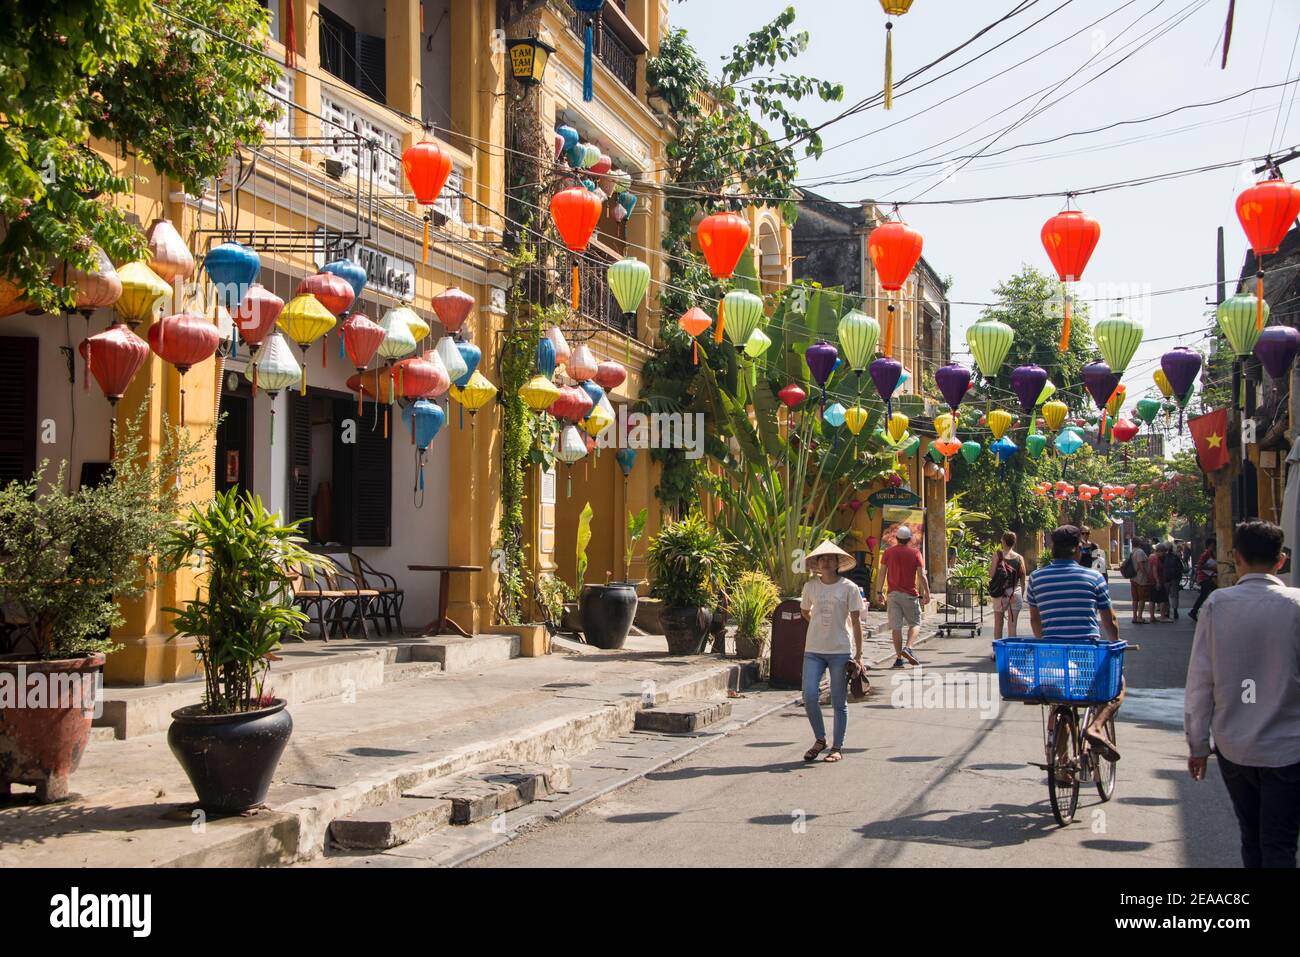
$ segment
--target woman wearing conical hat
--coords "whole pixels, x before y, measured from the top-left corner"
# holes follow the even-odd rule
[[[856,566],[854,558],[828,540],[819,545],[805,559],[806,569],[815,575],[804,586],[801,598],[801,614],[808,623],[802,681],[805,709],[815,737],[814,745],[804,755],[805,761],[814,761],[827,747],[824,722],[820,704],[820,686],[823,673],[829,669],[834,722],[832,743],[824,760],[830,763],[840,761],[847,722],[848,665],[851,657],[861,668],[862,656],[861,614],[865,607],[859,587],[840,574]],[[850,643],[850,628],[854,638]]]

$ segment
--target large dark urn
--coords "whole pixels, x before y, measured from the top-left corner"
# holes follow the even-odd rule
[[[206,810],[238,812],[260,805],[265,801],[276,768],[292,732],[293,722],[283,700],[276,698],[272,706],[255,711],[236,714],[211,715],[204,712],[201,704],[172,712],[173,722],[166,735],[170,748],[186,772],[198,796],[200,807]]]
[[[709,632],[714,619],[711,608],[689,607],[682,608],[666,607],[661,612],[661,623],[668,646],[669,654],[676,655],[696,654],[701,651],[702,640]]]
[[[631,583],[614,582],[604,585],[589,585],[585,587],[580,599],[580,611],[583,633],[587,643],[599,648],[609,650],[621,649],[625,643],[637,611],[638,599],[635,588]]]

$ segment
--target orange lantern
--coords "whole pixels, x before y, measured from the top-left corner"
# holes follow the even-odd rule
[[[573,254],[571,306],[576,312],[580,302],[580,278],[577,254],[584,252],[591,240],[601,215],[602,205],[598,197],[592,192],[581,186],[574,186],[559,191],[551,197],[550,208],[552,219],[567,249]]]
[[[868,237],[868,250],[882,287],[887,291],[896,292],[901,290],[922,254],[923,238],[919,232],[901,221],[889,221],[873,229]],[[885,358],[892,358],[895,306],[891,299],[888,305],[888,316],[886,322],[883,349]]]
[[[1071,307],[1068,293],[1064,288],[1065,283],[1079,280],[1099,240],[1101,230],[1099,222],[1078,210],[1066,209],[1049,219],[1041,229],[1041,239],[1045,249],[1054,266],[1063,285],[1063,325],[1059,348],[1062,353],[1067,351],[1071,327]]]
[[[1259,183],[1241,192],[1236,201],[1236,212],[1253,250],[1257,263],[1257,330],[1262,331],[1264,322],[1263,312],[1264,292],[1262,260],[1265,255],[1275,254],[1300,211],[1300,188],[1276,177]]]
[[[679,327],[692,339],[694,364],[698,365],[698,343],[696,337],[708,330],[713,321],[700,307],[693,307],[679,318],[678,323]]]
[[[185,401],[184,376],[191,367],[212,357],[220,344],[220,334],[216,326],[205,318],[186,313],[182,313],[161,318],[150,327],[147,334],[149,346],[160,358],[176,367],[181,377],[180,400],[180,422],[185,423]]]
[[[748,222],[735,212],[723,212],[710,215],[701,220],[696,229],[698,243],[709,265],[712,276],[718,279],[726,279],[732,276],[749,241],[751,232]]]
[[[946,481],[950,479],[950,460],[962,448],[962,443],[953,438],[949,439],[940,439],[931,443],[943,456],[945,460],[944,473]]]
[[[452,155],[433,140],[424,139],[405,150],[402,159],[403,171],[419,205],[430,206],[436,202],[450,175],[452,168]],[[426,214],[424,226],[423,251],[423,262],[428,263],[429,219]]]

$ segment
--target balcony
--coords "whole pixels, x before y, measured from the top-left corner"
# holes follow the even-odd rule
[[[592,246],[579,260],[580,306],[576,323],[585,326],[602,326],[630,338],[636,338],[636,317],[624,315],[608,284],[607,271],[616,258]],[[569,301],[571,286],[570,260],[562,259],[555,270],[549,271],[539,266],[529,268],[523,280],[523,291],[528,301],[548,306],[557,301]]]
[[[606,19],[602,18],[595,33],[594,40],[594,54],[635,97],[637,91],[637,52],[621,38]],[[571,31],[580,38],[585,35],[585,19],[575,9],[568,24]],[[625,4],[619,4],[620,9],[625,9]]]

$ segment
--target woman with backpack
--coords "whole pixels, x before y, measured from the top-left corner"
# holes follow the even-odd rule
[[[1024,604],[1027,573],[1024,559],[1014,548],[1017,542],[1016,534],[1009,531],[1002,535],[1002,548],[997,550],[990,563],[989,595],[993,600],[994,622],[994,641],[1002,639],[1005,619],[1007,638],[1017,637],[1017,617]]]

